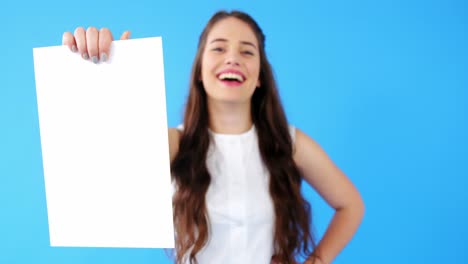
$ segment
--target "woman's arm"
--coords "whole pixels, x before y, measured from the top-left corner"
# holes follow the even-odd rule
[[[180,139],[180,132],[175,128],[168,128],[169,149],[170,155],[170,161],[172,162],[174,158],[178,152]]]
[[[330,264],[351,239],[356,231],[361,222],[364,212],[364,206],[363,201],[358,191],[352,183],[346,176],[331,160],[319,145],[311,138],[298,129],[296,129],[295,151],[293,157],[303,177],[322,197],[329,205],[335,209],[335,213],[323,237],[315,249],[313,255],[317,256],[314,263],[314,256],[304,263],[308,264],[317,263]]]

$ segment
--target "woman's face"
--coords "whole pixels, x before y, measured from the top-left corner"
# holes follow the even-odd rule
[[[208,101],[213,101],[229,103],[249,103],[252,95],[256,88],[260,86],[259,76],[260,68],[260,58],[258,42],[254,33],[248,24],[236,18],[230,17],[216,23],[209,33],[207,39],[201,62],[201,79],[208,97]]]

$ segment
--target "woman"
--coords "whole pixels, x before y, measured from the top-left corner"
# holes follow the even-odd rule
[[[174,221],[176,232],[176,263],[296,263],[296,257],[304,256],[307,264],[330,263],[350,240],[362,219],[364,207],[359,193],[350,181],[333,163],[316,142],[300,130],[289,125],[280,102],[272,70],[265,53],[265,38],[259,26],[249,15],[238,11],[228,12],[217,12],[210,20],[200,36],[198,49],[193,66],[183,125],[169,130],[171,169],[176,190],[173,197]],[[106,60],[112,38],[109,29],[77,28],[74,33],[66,32],[63,36],[63,44],[69,46],[71,50],[96,63],[100,60]],[[320,243],[315,243],[310,227],[310,206],[301,195],[300,188],[303,178],[337,211]],[[120,39],[129,39],[129,32],[125,32]]]

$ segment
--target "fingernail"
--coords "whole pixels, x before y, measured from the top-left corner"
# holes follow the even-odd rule
[[[97,64],[98,62],[98,57],[96,56],[94,56],[91,58],[93,63]]]
[[[101,61],[103,62],[107,61],[108,58],[106,53],[101,53],[100,58],[101,56]]]
[[[77,48],[74,44],[71,49],[73,53],[74,52],[77,52]]]
[[[82,58],[86,60],[90,59],[89,58],[89,56],[87,52],[86,52],[82,54]]]

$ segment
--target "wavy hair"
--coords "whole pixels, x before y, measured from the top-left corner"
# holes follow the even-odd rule
[[[211,181],[211,177],[206,165],[207,154],[210,143],[209,126],[209,116],[207,102],[207,96],[202,83],[199,79],[201,72],[201,61],[205,47],[208,34],[215,24],[224,19],[234,17],[248,24],[254,33],[259,43],[260,63],[260,87],[256,89],[251,99],[251,116],[257,132],[260,153],[263,161],[270,174],[269,191],[273,202],[275,215],[274,228],[274,260],[279,263],[296,263],[296,256],[308,256],[316,246],[310,227],[311,221],[311,209],[309,204],[303,197],[300,190],[302,179],[299,171],[293,159],[293,143],[289,132],[287,119],[282,106],[271,66],[266,56],[265,47],[265,37],[261,29],[254,19],[244,12],[236,11],[229,12],[219,11],[212,16],[200,36],[197,51],[191,73],[189,95],[186,103],[183,123],[184,128],[181,134],[178,152],[171,164],[171,172],[176,183],[177,189],[173,197],[174,219],[176,238],[176,263],[183,263],[187,260],[191,263],[197,263],[196,255],[206,244],[208,240],[209,223],[205,197]]]

